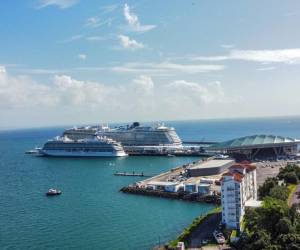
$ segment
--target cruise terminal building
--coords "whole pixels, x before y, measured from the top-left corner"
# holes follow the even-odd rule
[[[298,145],[300,142],[300,140],[294,139],[289,137],[285,137],[272,135],[265,135],[255,135],[238,138],[231,140],[219,143],[213,145],[208,149],[215,151],[225,153],[229,155],[237,160],[250,160],[273,159],[277,159],[281,157],[285,157],[296,156],[298,152]]]

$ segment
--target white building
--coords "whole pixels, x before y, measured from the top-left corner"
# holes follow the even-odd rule
[[[199,180],[192,178],[191,178],[185,182],[184,183],[184,191],[190,193],[197,193],[198,190]]]
[[[149,188],[154,189],[152,190],[157,190],[169,192],[177,192],[178,190],[182,185],[178,182],[158,181],[152,181],[148,183],[147,183],[146,187]]]
[[[221,189],[222,211],[222,221],[226,226],[227,228],[234,229],[240,229],[240,224],[242,220],[243,216],[245,212],[245,207],[246,201],[251,200],[257,200],[257,195],[256,172],[256,166],[250,165],[247,161],[247,163],[236,164],[230,167],[228,172],[224,174],[221,180],[222,185]]]
[[[198,179],[194,180],[196,179],[191,178],[191,180],[186,181],[183,186],[184,187],[184,191],[190,193],[197,193],[201,195],[208,195],[212,194],[211,184],[204,182],[203,182]]]

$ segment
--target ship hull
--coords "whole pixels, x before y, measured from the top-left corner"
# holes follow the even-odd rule
[[[43,156],[56,157],[123,157],[128,155],[123,151],[115,152],[82,152],[84,151],[71,152],[60,150],[41,150],[41,152],[40,152]]]

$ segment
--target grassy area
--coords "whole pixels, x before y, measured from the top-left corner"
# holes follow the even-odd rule
[[[245,222],[243,218],[240,225],[241,232],[242,231],[244,231],[245,227]]]
[[[176,247],[178,242],[184,242],[185,244],[187,243],[192,232],[206,219],[213,215],[222,211],[221,207],[217,207],[208,213],[200,216],[195,219],[194,220],[191,225],[190,225],[186,228],[184,230],[177,238],[169,243],[169,248],[174,248]]]
[[[231,237],[237,237],[238,235],[237,230],[232,230],[231,235]]]
[[[296,184],[288,184],[289,194],[287,202],[288,202],[288,205],[291,205],[293,195],[296,190],[297,186]]]

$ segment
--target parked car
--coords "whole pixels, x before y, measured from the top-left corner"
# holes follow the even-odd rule
[[[213,235],[218,244],[224,244],[225,242],[225,238],[221,232],[217,230],[216,229],[213,233]]]

